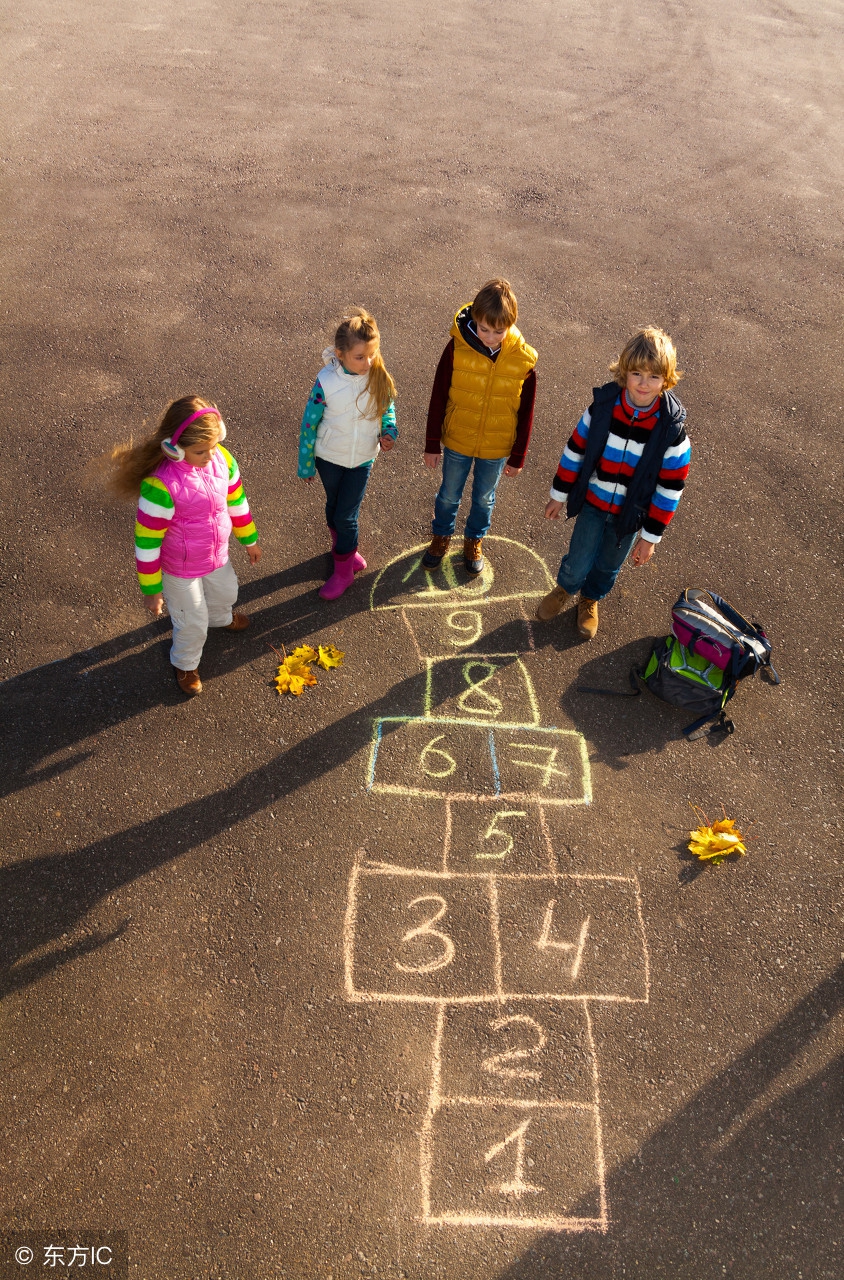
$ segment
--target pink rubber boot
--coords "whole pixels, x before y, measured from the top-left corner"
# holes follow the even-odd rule
[[[342,556],[333,551],[334,571],[332,575],[319,591],[320,597],[327,600],[332,600],[341,596],[353,582],[354,572],[353,562],[355,553],[348,553]]]
[[[357,573],[367,568],[367,563],[357,550],[353,554],[353,572]],[[332,553],[337,541],[337,531],[329,528],[332,549]]]

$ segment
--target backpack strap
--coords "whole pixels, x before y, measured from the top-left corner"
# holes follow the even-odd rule
[[[682,730],[684,736],[689,741],[695,741],[703,737],[716,732],[723,731],[727,736],[735,732],[734,722],[726,716],[726,712],[723,708],[712,716],[703,716]],[[712,720],[716,720],[715,724],[708,724]]]

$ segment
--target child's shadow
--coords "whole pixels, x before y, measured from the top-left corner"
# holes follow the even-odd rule
[[[662,702],[638,683],[639,695],[634,695],[630,677],[631,669],[645,666],[654,643],[653,638],[644,638],[629,643],[611,652],[602,654],[584,663],[561,696],[560,705],[589,741],[591,758],[619,771],[626,769],[632,756],[661,751],[667,743],[682,738],[682,729],[690,720],[689,713]],[[705,740],[715,746],[723,735],[717,734]]]

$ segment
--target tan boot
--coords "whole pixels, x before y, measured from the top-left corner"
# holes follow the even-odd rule
[[[595,635],[598,629],[599,620],[598,615],[598,602],[582,596],[578,602],[577,617],[577,625],[580,635],[591,640]]]
[[[241,631],[247,628],[250,624],[250,620],[249,616],[238,612],[234,612],[231,623],[222,628],[229,631]]]
[[[427,570],[432,570],[438,568],[448,549],[450,544],[450,536],[440,535],[433,535],[430,546],[424,554],[422,560],[423,567]]]
[[[474,576],[481,573],[484,567],[484,558],[482,548],[482,539],[464,537],[463,552],[464,564],[468,573]]]
[[[542,600],[536,610],[536,617],[540,620],[545,621],[550,620],[557,616],[566,605],[571,597],[562,587],[556,586]]]
[[[176,668],[174,668],[178,684],[181,690],[188,696],[194,696],[202,693],[202,685],[198,670],[186,671]]]

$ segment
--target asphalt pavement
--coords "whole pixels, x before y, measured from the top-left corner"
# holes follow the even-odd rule
[[[124,1274],[142,1280],[398,1277],[452,1280],[841,1280],[843,951],[841,924],[841,5],[767,0],[589,4],[241,2],[22,1],[2,19],[3,173],[2,515],[0,1005],[0,1276]],[[542,517],[552,474],[567,436],[629,334],[653,321],[677,341],[694,460],[680,511],[648,567],[623,571],[592,643],[579,640],[570,610],[552,624],[532,621],[567,543],[569,529]],[[199,699],[181,695],[168,665],[169,623],[149,621],[133,578],[132,507],[109,498],[96,462],[113,445],[151,429],[167,401],[193,392],[221,405],[265,551],[257,569],[233,546],[249,631],[209,637]],[[437,480],[421,462],[429,387],[454,314],[494,274],[514,283],[522,332],[539,353],[536,428],[524,473],[501,482],[484,578],[470,582],[457,557],[429,580],[420,568]],[[295,479],[299,420],[324,347],[351,304],[373,311],[398,391],[399,446],[376,462],[360,525],[368,568],[336,603],[317,596],[330,564],[319,490]],[[687,743],[681,714],[652,699],[583,694],[582,686],[624,690],[685,585],[714,589],[767,628],[781,685],[745,681],[733,703],[736,734]],[[277,655],[305,642],[338,645],[346,659],[297,698],[275,694]],[[695,812],[735,818],[748,839],[747,856],[704,868],[685,849]]]

